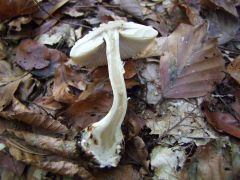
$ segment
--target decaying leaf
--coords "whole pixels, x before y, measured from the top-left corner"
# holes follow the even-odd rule
[[[25,24],[27,24],[32,21],[31,17],[26,17],[22,16],[24,17],[20,17],[10,22],[9,25],[10,28],[15,30],[16,31],[21,31],[22,29],[22,27],[21,26]]]
[[[40,135],[24,131],[9,130],[7,131],[13,134],[17,137],[24,140],[27,143],[32,146],[34,146],[41,149],[46,150],[58,155],[70,158],[73,158],[78,156],[76,148],[76,142],[74,141],[65,141],[59,138],[55,138],[48,136]]]
[[[9,84],[2,86],[0,86],[0,111],[2,111],[11,101],[15,92],[17,89],[21,81],[22,80],[19,80],[11,82]]]
[[[235,58],[233,62],[229,64],[227,68],[227,72],[240,84],[240,56],[239,56]]]
[[[221,132],[223,131],[229,134],[238,138],[240,138],[240,125],[239,120],[235,118],[235,117],[228,113],[217,112],[213,112],[209,111],[208,107],[208,103],[206,102],[203,103],[204,111],[204,112],[206,116],[209,123],[215,128],[219,131]]]
[[[37,127],[45,129],[54,133],[66,133],[68,130],[68,128],[57,120],[56,120],[51,117],[47,115],[31,112],[23,112],[15,113],[1,112],[0,116],[10,120],[16,120],[30,125],[34,127]]]
[[[72,123],[72,127],[74,127],[80,130],[84,129],[86,127],[90,124],[98,121],[107,114],[112,104],[112,96],[107,92],[101,92],[103,93],[98,93],[92,94],[86,99],[85,100],[81,100],[72,104],[64,113],[64,114],[67,120],[68,118],[68,123]]]
[[[16,16],[30,14],[34,13],[37,9],[37,5],[36,2],[40,2],[40,0],[32,1],[34,0],[7,0],[5,1],[1,1],[0,4],[0,20],[4,20],[8,18],[11,18]]]
[[[8,144],[9,151],[14,158],[19,161],[26,162],[24,163],[30,164],[57,174],[72,176],[77,174],[81,177],[87,178],[85,177],[90,176],[91,176],[88,171],[74,163],[62,160],[57,160],[57,158],[53,158],[55,159],[55,161],[47,160],[47,158],[43,156],[31,154],[31,153],[23,151],[15,147],[10,144]]]
[[[50,54],[47,47],[44,46],[39,44],[32,40],[28,39],[23,41],[22,41],[18,47],[16,57],[16,61],[23,69],[28,70],[32,70],[33,68],[40,69],[41,69],[48,66],[50,62],[49,61]]]
[[[0,167],[6,169],[7,169],[19,175],[21,175],[23,173],[25,166],[23,163],[15,161],[15,160],[8,155],[2,152],[0,152]]]
[[[69,25],[67,24],[57,24],[59,25],[55,26],[52,28],[47,32],[41,35],[37,38],[37,42],[38,42],[41,44],[50,45],[54,45],[61,42],[61,43],[66,42],[68,46],[68,47],[72,47],[74,44],[76,40],[75,37],[74,29]]]
[[[201,13],[207,21],[208,23],[208,31],[209,37],[217,38],[218,40],[218,44],[223,44],[229,41],[234,38],[239,28],[239,18],[232,15],[217,6],[216,6],[213,4],[210,5],[212,6],[206,6],[202,5],[202,11]],[[221,0],[219,0],[213,0],[211,1],[225,2]],[[210,3],[210,0],[206,0],[209,1]]]
[[[38,9],[40,10],[38,11],[34,14],[34,18],[35,18],[39,19],[44,20],[48,18],[56,11],[69,1],[70,0],[55,0],[51,2],[48,1],[41,3],[41,7],[42,9]],[[43,8],[44,9],[44,11],[42,10]]]
[[[124,9],[127,12],[135,17],[140,18],[144,17],[143,16],[142,8],[141,7],[138,1],[136,0],[120,0],[120,7]]]
[[[149,167],[148,156],[148,151],[146,146],[143,140],[138,136],[136,136],[126,143],[125,152],[126,150],[126,155],[130,162],[133,162],[134,164],[138,164],[144,167],[144,168],[147,172]]]
[[[198,148],[195,154],[191,159],[190,163],[187,163],[181,173],[181,179],[203,179],[207,180],[218,179],[239,179],[239,166],[235,166],[239,164],[239,153],[235,154],[239,149],[235,147],[240,145],[225,142],[221,140],[218,141],[209,142],[207,145]],[[234,164],[233,161],[235,158],[238,163]],[[235,171],[232,170],[235,169]]]
[[[179,174],[178,170],[184,165],[184,161],[186,160],[186,156],[184,153],[184,152],[180,146],[176,146],[171,148],[162,146],[156,146],[153,150],[151,154],[151,165],[154,170],[155,174],[155,178],[160,179],[165,179],[178,180],[179,178]]]
[[[53,96],[55,100],[60,102],[67,103],[71,103],[77,100],[78,96],[80,95],[82,91],[86,89],[86,85],[82,79],[81,74],[78,74],[69,67],[65,65],[63,65],[58,68],[55,75],[53,90]]]
[[[215,88],[214,84],[222,80],[224,76],[223,72],[224,68],[224,62],[220,52],[216,47],[217,41],[213,39],[207,40],[207,29],[206,24],[202,24],[194,27],[189,25],[181,24],[170,36],[165,39],[163,39],[164,43],[163,48],[164,56],[161,57],[160,66],[160,74],[162,91],[165,98],[189,98],[203,96],[210,92]]]
[[[224,0],[200,0],[201,5],[205,7],[210,7],[212,9],[223,9],[227,12],[233,15],[234,16],[238,17],[238,15],[236,7],[238,5],[240,5],[239,1],[237,0],[226,1]]]
[[[159,112],[158,111],[159,117],[150,112],[145,112],[144,117],[147,121],[146,125],[151,129],[151,134],[157,134],[161,137],[164,137],[168,135],[172,135],[175,139],[179,139],[179,141],[184,140],[182,141],[189,142],[194,141],[198,145],[204,143],[206,144],[211,139],[216,139],[217,137],[213,129],[204,121],[204,117],[199,108],[198,107],[198,103],[193,100],[188,102],[184,100],[171,100],[167,101],[164,101]]]
[[[119,166],[116,168],[110,171],[94,173],[94,177],[97,179],[103,179],[101,180],[109,179],[126,180],[137,180],[142,179],[141,174],[131,165],[126,165],[124,166]]]

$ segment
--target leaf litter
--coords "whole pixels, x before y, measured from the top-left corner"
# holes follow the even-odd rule
[[[223,49],[229,49],[228,54],[239,54],[237,46],[237,31],[239,27],[239,3],[235,1],[230,2],[218,0],[181,1],[169,0],[161,1],[139,0],[125,1],[121,0],[105,1],[85,0],[80,2],[75,0],[55,1],[27,1],[17,0],[0,2],[0,31],[3,35],[0,41],[0,123],[1,143],[3,147],[0,151],[1,160],[1,178],[25,177],[29,178],[34,175],[37,179],[46,178],[59,178],[104,179],[193,179],[200,178],[204,179],[239,178],[239,129],[240,105],[238,57],[223,57]],[[107,67],[89,68],[72,64],[69,60],[69,52],[75,41],[100,24],[113,20],[125,20],[153,26],[160,34],[145,50],[135,57],[125,61],[125,78],[129,101],[128,111],[122,127],[125,138],[125,151],[117,168],[103,170],[96,168],[88,167],[88,162],[75,147],[79,132],[90,124],[98,121],[107,114],[112,104],[113,98]]]

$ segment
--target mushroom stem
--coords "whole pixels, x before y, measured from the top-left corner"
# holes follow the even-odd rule
[[[109,76],[113,92],[114,97],[112,106],[109,112],[104,118],[97,122],[93,124],[82,132],[82,137],[80,142],[83,149],[94,157],[96,162],[102,167],[116,167],[121,158],[120,154],[122,147],[123,135],[121,129],[121,125],[124,119],[126,113],[127,107],[127,97],[125,84],[123,75],[124,71],[123,64],[120,57],[119,42],[119,34],[117,30],[105,32],[103,36],[106,44],[106,50],[108,66]]]

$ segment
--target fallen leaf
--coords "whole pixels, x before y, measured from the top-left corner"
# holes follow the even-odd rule
[[[15,92],[17,89],[21,81],[22,80],[18,80],[16,81],[10,82],[10,83],[4,86],[0,86],[0,111],[1,111],[10,104],[11,101]]]
[[[10,156],[2,152],[0,152],[0,167],[11,171],[19,175],[22,175],[23,171],[24,171],[25,165],[22,163],[15,160]]]
[[[49,151],[60,156],[71,158],[77,158],[78,156],[77,150],[76,147],[76,142],[74,141],[65,141],[59,138],[56,138],[49,136],[40,135],[32,133],[25,131],[8,130],[9,133],[13,134],[18,138],[23,140],[28,144],[31,146],[38,147],[36,148],[41,149]]]
[[[149,156],[147,148],[143,140],[138,136],[137,136],[126,142],[125,150],[126,154],[125,158],[129,159],[130,163],[131,163],[143,166],[146,171],[148,171],[149,167],[148,156]]]
[[[31,14],[35,12],[38,9],[37,6],[36,2],[40,2],[40,0],[35,1],[31,0],[7,0],[5,1],[1,1],[0,4],[0,20],[4,20],[8,18],[10,18],[21,15]]]
[[[34,35],[32,36],[38,36],[45,33],[51,29],[56,23],[57,25],[58,20],[54,19],[49,19],[47,20],[39,27],[35,29],[34,30],[32,34]]]
[[[18,113],[1,112],[0,115],[1,116],[7,119],[12,120],[16,120],[30,125],[34,127],[45,129],[52,132],[53,133],[66,133],[68,130],[68,128],[57,120],[56,120],[49,116],[48,115],[40,114],[32,112],[16,112]]]
[[[238,138],[240,138],[240,125],[239,120],[232,116],[231,114],[227,113],[217,112],[213,112],[209,111],[208,107],[208,103],[206,102],[203,103],[204,111],[204,112],[206,116],[209,123],[215,128],[219,131],[221,132],[223,131],[229,134]]]
[[[16,31],[21,31],[22,29],[22,27],[21,26],[25,24],[27,24],[32,21],[31,17],[18,17],[18,18],[13,20],[8,24],[10,28],[10,29],[14,29]]]
[[[172,148],[161,146],[156,146],[153,150],[150,157],[151,161],[151,166],[154,170],[155,178],[158,179],[165,179],[178,180],[179,178],[179,174],[178,170],[184,165],[184,161],[186,160],[186,156],[183,149],[179,146],[172,147]]]
[[[240,56],[239,56],[235,58],[233,62],[229,64],[227,68],[227,72],[240,84]]]
[[[207,7],[213,9],[222,9],[236,17],[238,17],[238,15],[236,7],[238,5],[240,5],[240,3],[236,0],[227,1],[223,0],[200,0],[201,5],[205,7]]]
[[[160,139],[167,136],[172,135],[176,139],[182,139],[190,141],[194,141],[196,145],[204,143],[209,142],[210,139],[216,139],[217,137],[215,132],[204,120],[204,116],[198,107],[199,103],[193,100],[189,101],[181,100],[169,100],[163,102],[159,111],[157,115],[150,111],[146,111],[143,116],[146,121],[146,126],[150,128],[151,130],[150,134],[155,134],[160,136]],[[199,99],[200,103],[202,101]]]
[[[233,164],[234,159],[235,157],[239,164],[239,155],[235,154],[236,152],[234,145],[229,142],[224,142],[223,140],[219,140],[217,141],[213,141],[204,146],[198,147],[197,150],[194,155],[191,159],[189,163],[184,164],[184,169],[182,170],[180,179],[199,179],[210,180],[214,179],[218,180],[225,179],[238,179],[239,177],[239,166],[234,166],[238,164]],[[238,169],[238,173],[234,172],[233,174],[233,169]],[[232,151],[234,152],[232,155]]]
[[[224,75],[222,71],[224,70],[224,61],[221,55],[221,53],[217,48],[217,41],[213,39],[207,40],[207,28],[206,24],[202,24],[194,27],[189,25],[182,24],[168,37],[164,38],[163,48],[164,56],[161,57],[160,64],[160,75],[162,91],[164,98],[189,98],[203,96],[215,89],[215,83],[219,82],[223,79]]]
[[[120,0],[120,7],[127,12],[133,16],[139,18],[143,18],[143,14],[141,6],[137,0]]]
[[[63,23],[52,27],[49,31],[37,37],[37,42],[41,43],[39,44],[52,45],[50,46],[57,44],[61,42],[61,43],[66,42],[68,46],[68,47],[72,47],[74,44],[76,40],[75,37],[74,29],[68,24],[63,24]]]
[[[28,70],[32,70],[33,68],[37,69],[41,69],[48,66],[50,62],[49,61],[50,54],[47,47],[44,46],[39,44],[36,42],[30,39],[28,39],[21,42],[17,49],[16,57],[16,61],[23,69]]]
[[[42,20],[46,20],[47,19],[56,11],[68,2],[70,0],[55,0],[51,2],[46,1],[46,2],[41,3],[41,9],[40,9],[34,14],[33,15],[34,18]],[[43,8],[44,10],[44,11],[42,10]]]
[[[60,102],[67,103],[72,103],[77,100],[82,91],[86,89],[86,85],[82,79],[81,74],[78,74],[69,67],[65,65],[61,65],[57,70],[55,76],[53,88],[53,96],[55,100]]]
[[[76,175],[76,174],[80,176],[87,176],[87,175],[91,176],[89,172],[84,168],[79,166],[78,165],[71,162],[66,161],[62,160],[59,160],[55,157],[50,158],[55,160],[48,160],[46,157],[30,153],[22,150],[15,147],[10,143],[7,144],[10,153],[16,160],[24,162],[28,164],[30,164],[45,170],[49,171],[53,173],[70,176]]]
[[[27,180],[40,180],[48,178],[46,176],[48,172],[44,170],[37,168],[33,166],[30,166],[27,171]]]
[[[90,124],[98,121],[107,114],[112,104],[112,96],[107,92],[98,92],[100,93],[95,93],[90,95],[87,99],[78,101],[79,102],[72,103],[70,107],[69,106],[65,112],[64,111],[64,116],[68,119],[68,123],[71,123],[73,128],[74,127],[78,129],[78,130],[82,130]]]
[[[132,165],[128,165],[122,166],[121,165],[116,168],[110,171],[102,171],[104,172],[99,171],[98,173],[94,173],[94,177],[96,177],[96,179],[100,179],[102,180],[109,179],[126,180],[137,180],[142,179],[142,178],[139,172],[135,169],[134,169]]]
[[[234,38],[239,28],[239,19],[236,17],[223,10],[213,6],[207,7],[203,6],[201,12],[202,16],[207,20],[208,24],[208,33],[210,37],[219,39],[218,40],[218,44],[223,44],[229,41]]]
[[[124,120],[124,124],[126,127],[127,132],[126,132],[128,140],[129,139],[130,139],[134,137],[138,136],[141,131],[142,128],[144,127],[145,123],[142,118],[137,115],[134,111],[130,110],[128,110]]]

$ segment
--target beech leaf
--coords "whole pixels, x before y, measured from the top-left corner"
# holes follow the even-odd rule
[[[219,82],[223,79],[224,75],[222,71],[224,70],[224,61],[219,50],[216,48],[217,42],[215,39],[207,39],[207,28],[206,24],[202,24],[197,26],[193,26],[184,24],[181,24],[170,36],[162,39],[164,41],[163,46],[163,50],[164,54],[161,58],[160,63],[160,74],[163,97],[168,98],[191,98],[196,97],[203,96],[215,89],[215,83]]]

